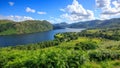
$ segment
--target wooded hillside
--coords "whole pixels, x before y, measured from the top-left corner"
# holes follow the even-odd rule
[[[5,35],[18,34],[32,33],[37,32],[41,32],[51,30],[53,29],[53,27],[49,22],[44,20],[45,21],[33,20],[29,20],[20,22],[16,22],[8,20],[0,20],[0,35]]]

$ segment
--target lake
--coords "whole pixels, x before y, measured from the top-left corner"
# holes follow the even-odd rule
[[[79,29],[67,28],[65,29],[60,29],[54,30],[43,32],[33,33],[29,34],[15,35],[1,36],[0,37],[0,47],[7,46],[23,45],[24,44],[36,43],[45,41],[52,40],[54,39],[54,35],[58,33],[69,32],[80,32],[85,29]]]

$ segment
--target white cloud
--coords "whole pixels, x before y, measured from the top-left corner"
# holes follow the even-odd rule
[[[30,8],[31,7],[27,7],[26,10],[26,12],[30,12],[35,13],[36,11],[35,10]]]
[[[63,22],[64,21],[60,18],[50,17],[50,19],[48,21],[54,24]]]
[[[73,3],[72,4],[67,6],[64,10],[65,12],[66,10],[66,13],[61,15],[61,18],[65,18],[69,21],[74,22],[86,20],[90,20],[94,19],[94,15],[93,11],[89,10],[88,10],[84,8],[83,7],[81,4],[79,4],[77,0],[73,0]],[[62,10],[63,10],[63,9],[62,8]]]
[[[42,12],[38,11],[37,13],[41,15],[44,14],[48,14],[46,12]]]
[[[105,8],[106,7],[107,9],[110,5],[111,0],[96,0],[96,4],[98,8]]]
[[[35,20],[31,17],[27,16],[19,16],[17,15],[13,16],[15,15],[5,16],[0,15],[0,19],[3,20],[1,19],[6,19],[16,21],[20,21],[31,20]]]
[[[9,5],[12,6],[14,5],[14,2],[8,2]]]
[[[108,15],[101,14],[100,17],[101,20],[110,19],[110,16]]]
[[[114,17],[118,17],[120,14],[120,8],[119,10],[120,6],[120,0],[113,0],[115,1],[107,0],[96,0],[96,3],[97,7],[101,9],[102,11],[100,15],[100,18],[105,19],[113,18]],[[112,5],[113,5],[113,6],[112,7]]]
[[[112,3],[115,7],[116,8],[120,8],[120,0],[116,0],[118,1],[113,1]]]

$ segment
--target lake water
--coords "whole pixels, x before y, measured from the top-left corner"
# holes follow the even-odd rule
[[[54,30],[43,32],[29,34],[17,35],[2,36],[0,36],[0,47],[5,46],[10,46],[21,45],[25,44],[36,43],[44,41],[53,40],[54,39],[54,35],[58,33],[69,32],[80,32],[85,29],[77,29],[67,28],[65,29],[60,29]]]

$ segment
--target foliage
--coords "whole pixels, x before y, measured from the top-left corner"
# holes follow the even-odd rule
[[[21,45],[10,47],[11,49],[24,50],[36,50],[45,48],[49,47],[56,46],[60,43],[56,41],[47,41],[45,42],[37,43],[33,44],[23,45]]]
[[[108,39],[113,40],[120,40],[120,29],[118,28],[109,28],[105,29],[91,29],[85,30],[81,33],[79,33],[79,36],[84,36],[89,37],[93,38],[91,37],[96,37]]]
[[[90,60],[94,60],[98,61],[109,60],[120,59],[120,51],[118,50],[110,51],[112,50],[103,49],[105,50],[98,50],[90,51],[89,54]]]
[[[83,52],[70,50],[62,50],[58,48],[53,48],[49,49],[41,50],[37,50],[33,51],[35,50],[23,51],[16,50],[8,51],[2,51],[0,54],[1,54],[0,57],[0,61],[1,59],[0,63],[1,63],[0,67],[6,67],[17,68],[22,67],[33,68],[40,67],[44,68],[43,67],[47,68],[52,67],[57,68],[55,67],[60,68],[73,67],[77,67],[85,62],[86,60],[83,54]]]
[[[84,41],[86,42],[81,42],[76,44],[75,46],[75,50],[82,49],[80,50],[85,50],[96,49],[97,47],[97,46],[96,42],[88,41]]]

